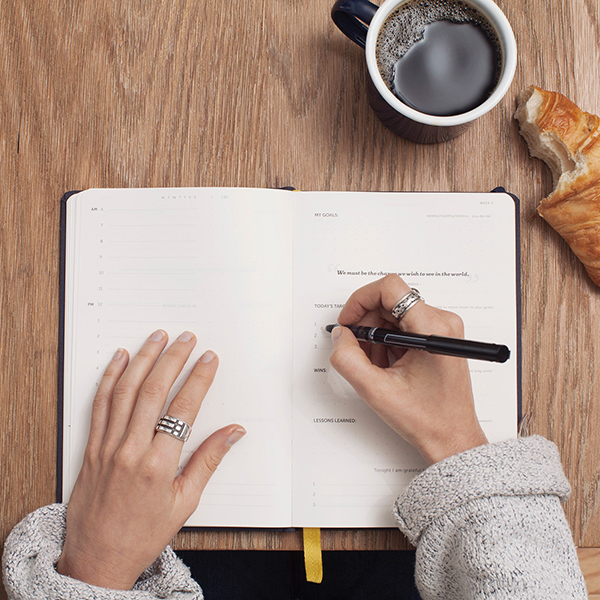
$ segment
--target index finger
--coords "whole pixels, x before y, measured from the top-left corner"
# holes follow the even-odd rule
[[[339,314],[338,321],[341,325],[350,325],[359,322],[366,314],[374,311],[379,313],[386,321],[397,324],[397,320],[391,315],[391,311],[399,300],[412,290],[404,280],[397,275],[388,275],[383,278],[368,284],[357,290],[352,294]]]
[[[424,301],[420,301],[415,304],[398,320],[390,313],[396,305],[412,289],[397,275],[387,275],[386,277],[368,284],[354,292],[347,301],[338,318],[338,322],[342,325],[350,325],[358,323],[367,315],[377,314],[380,318],[403,331],[417,332],[428,335],[435,334],[444,336],[463,337],[462,320],[456,314],[427,305]],[[370,315],[368,320],[373,320]]]

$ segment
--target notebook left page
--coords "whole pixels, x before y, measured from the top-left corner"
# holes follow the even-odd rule
[[[181,468],[201,441],[216,429],[231,423],[241,423],[248,431],[242,442],[231,450],[207,486],[199,506],[187,524],[193,526],[286,527],[291,525],[291,404],[292,358],[291,337],[280,333],[290,328],[292,303],[292,204],[288,202],[289,192],[274,190],[232,189],[175,189],[87,190],[68,200],[65,326],[63,500],[67,502],[80,468],[89,430],[92,400],[103,371],[119,345],[135,354],[149,334],[160,327],[168,332],[171,341],[186,329],[196,333],[198,345],[170,395],[171,400],[194,363],[207,348],[219,355],[219,370],[183,450]]]

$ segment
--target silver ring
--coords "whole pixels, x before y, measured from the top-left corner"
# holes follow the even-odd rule
[[[409,309],[413,306],[419,301],[423,301],[424,303],[424,298],[420,294],[418,290],[414,288],[411,288],[411,291],[398,301],[392,310],[391,313],[394,318],[401,320]]]
[[[166,433],[183,442],[187,441],[191,433],[191,427],[184,421],[168,415],[165,415],[160,418],[155,428],[156,431]]]

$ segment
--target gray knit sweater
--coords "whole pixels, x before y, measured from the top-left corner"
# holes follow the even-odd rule
[[[564,476],[556,447],[542,437],[533,437],[482,446],[454,456],[433,465],[419,475],[396,501],[394,511],[399,527],[417,547],[416,581],[423,600],[510,599],[586,599],[587,595],[572,539],[560,502],[567,498],[571,488]],[[35,511],[18,524],[7,539],[3,559],[4,581],[10,600],[41,600],[78,599],[112,600],[165,598],[182,600],[203,599],[201,589],[169,546],[140,578],[131,592],[98,588],[58,574],[53,567],[60,556],[65,534],[66,506],[55,504]]]

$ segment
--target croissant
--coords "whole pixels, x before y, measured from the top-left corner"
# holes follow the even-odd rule
[[[520,132],[528,143],[530,154],[545,161],[552,171],[554,182],[554,191],[539,203],[538,212],[566,241],[585,267],[593,283],[600,285],[600,117],[585,112],[562,94],[551,92],[533,86],[521,92],[515,117],[520,122]]]

